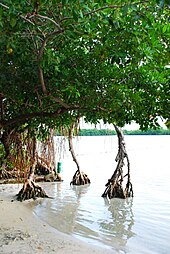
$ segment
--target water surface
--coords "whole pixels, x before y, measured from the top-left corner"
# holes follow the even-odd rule
[[[116,250],[120,253],[168,254],[170,249],[170,199],[169,195],[170,189],[169,185],[170,177],[170,155],[169,150],[170,140],[170,136],[125,136],[126,146],[129,156],[131,164],[131,175],[134,191],[134,199],[130,198],[126,200],[117,199],[107,200],[100,198],[105,189],[105,185],[115,170],[116,164],[115,159],[117,152],[117,136],[108,137],[81,137],[78,141],[74,140],[76,151],[82,170],[87,173],[91,181],[91,185],[81,186],[70,186],[70,182],[73,175],[76,170],[76,166],[71,157],[67,152],[63,158],[61,150],[61,145],[57,137],[56,143],[60,145],[58,148],[57,160],[62,161],[64,182],[55,183],[41,183],[49,195],[55,198],[51,199],[38,200],[32,204],[35,213],[43,220],[55,228],[65,233],[70,234],[89,243],[111,249]],[[67,144],[65,144],[65,152],[67,149]]]

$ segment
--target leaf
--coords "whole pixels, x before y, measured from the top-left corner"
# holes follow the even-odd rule
[[[83,18],[84,16],[82,10],[80,10],[80,17]]]
[[[67,4],[67,0],[62,0],[62,4],[64,5]]]
[[[78,21],[78,15],[76,11],[75,10],[74,8],[72,11],[72,14],[75,21]]]
[[[14,17],[13,16],[10,20],[10,24],[12,28],[16,25],[17,21],[16,23],[16,18]]]
[[[164,34],[167,30],[167,25],[165,25],[162,30],[162,31]]]
[[[170,5],[170,0],[165,0],[166,4]]]
[[[165,123],[166,127],[170,130],[170,120],[168,119]]]
[[[122,13],[125,17],[127,15],[129,7],[130,6],[126,5],[122,8]]]
[[[160,0],[159,3],[160,7],[163,8],[165,3],[165,0]]]

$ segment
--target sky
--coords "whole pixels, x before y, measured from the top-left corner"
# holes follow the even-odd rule
[[[113,124],[105,124],[101,121],[100,123],[96,125],[92,124],[88,124],[86,123],[82,120],[80,124],[80,128],[83,129],[92,129],[96,128],[99,129],[107,129],[114,130],[114,128]],[[139,128],[139,124],[138,124],[134,122],[133,122],[130,124],[125,125],[122,129],[127,130],[138,130]],[[161,119],[160,117],[158,121],[160,125],[160,126],[165,129],[166,129],[166,127],[164,123]]]

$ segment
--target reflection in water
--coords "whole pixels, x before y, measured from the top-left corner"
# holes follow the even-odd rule
[[[132,230],[134,223],[134,217],[132,209],[133,201],[133,199],[131,198],[125,200],[123,199],[119,199],[115,198],[117,199],[111,199],[110,201],[106,199],[104,199],[105,205],[108,206],[108,210],[110,213],[113,219],[112,221],[108,221],[107,219],[100,222],[100,226],[102,227],[102,231],[108,234],[112,233],[112,237],[115,236],[119,246],[126,246],[127,240],[135,235],[135,234]]]
[[[113,165],[113,157],[111,153],[103,154],[103,140],[109,141],[113,139],[117,152],[117,139],[113,137],[88,137],[82,137],[80,148],[82,156],[80,155],[81,163],[92,180],[90,186],[78,186],[70,187],[69,183],[75,171],[75,163],[72,164],[72,158],[66,158],[63,162],[64,174],[64,182],[60,183],[45,183],[41,184],[49,196],[53,196],[55,199],[46,199],[33,201],[31,204],[34,210],[41,219],[44,220],[53,227],[61,231],[75,236],[84,240],[89,243],[99,245],[118,250],[118,253],[134,254],[138,253],[143,254],[165,254],[169,253],[170,245],[169,237],[170,233],[170,218],[169,185],[170,173],[169,166],[169,148],[170,136],[146,136],[126,136],[126,142],[130,154],[132,169],[134,169],[133,176],[133,181],[135,188],[135,198],[126,200],[113,199],[109,202],[100,197],[103,192],[103,186],[107,179],[107,175],[112,175]]]
[[[60,182],[56,183],[50,184],[49,183],[47,188],[47,184],[40,184],[42,185],[47,189],[48,187],[48,192],[49,196],[51,196],[55,199],[47,199],[37,200],[36,202],[35,213],[53,227],[54,227],[61,231],[62,232],[71,234],[74,233],[76,226],[76,222],[78,214],[78,210],[80,203],[80,197],[87,192],[88,188],[88,185],[83,189],[76,187],[72,188],[71,189],[69,185],[66,185]]]
[[[79,200],[83,195],[87,193],[88,190],[90,185],[88,184],[80,186],[71,185],[72,190],[74,190],[77,197],[77,200]]]
[[[54,197],[54,199],[37,200],[35,210],[36,214],[53,227],[65,233],[73,235],[83,240],[88,239],[88,242],[94,244],[104,246],[108,248],[108,245],[123,251],[125,248],[127,240],[134,235],[132,228],[134,223],[132,209],[132,199],[125,200],[115,199],[109,201],[98,196],[92,195],[93,190],[90,185],[80,186],[72,186],[58,182],[59,183],[48,184],[48,194]],[[47,184],[43,183],[44,186],[47,190]]]
[[[104,204],[107,209],[106,213],[102,215],[102,211],[98,216],[97,210],[92,217],[93,210],[86,212],[87,215],[85,219],[83,216],[83,221],[77,217],[77,222],[82,224],[81,230],[75,232],[76,235],[87,237],[87,228],[90,233],[88,236],[89,238],[97,241],[101,241],[107,245],[114,246],[114,250],[117,247],[118,250],[125,250],[125,245],[126,247],[127,240],[135,235],[132,229],[134,222],[134,216],[132,210],[133,200],[134,199],[130,198],[125,200],[123,199],[113,199],[109,201],[108,199],[104,199]],[[84,189],[84,186],[81,186],[81,188],[75,188],[76,196],[80,199]],[[96,224],[94,230],[90,230],[93,226],[94,222]],[[88,221],[88,227],[84,228],[87,223]],[[96,222],[94,217],[98,217],[97,218]],[[81,203],[80,200],[79,201],[79,205]],[[101,211],[103,208],[101,206]],[[79,215],[81,208],[78,214]]]

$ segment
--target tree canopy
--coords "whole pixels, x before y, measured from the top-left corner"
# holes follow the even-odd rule
[[[3,0],[3,4],[0,0],[0,127],[2,131],[9,128],[24,128],[28,127],[36,129],[42,132],[47,128],[54,128],[65,125],[69,125],[71,121],[78,117],[84,117],[87,122],[96,123],[101,119],[109,123],[115,123],[119,126],[129,123],[133,120],[140,124],[141,128],[156,127],[158,116],[168,120],[170,116],[170,88],[169,61],[170,57],[169,46],[170,30],[169,1],[143,1],[115,0],[89,1],[79,0],[69,1],[65,0],[59,1],[34,0],[22,1]]]

